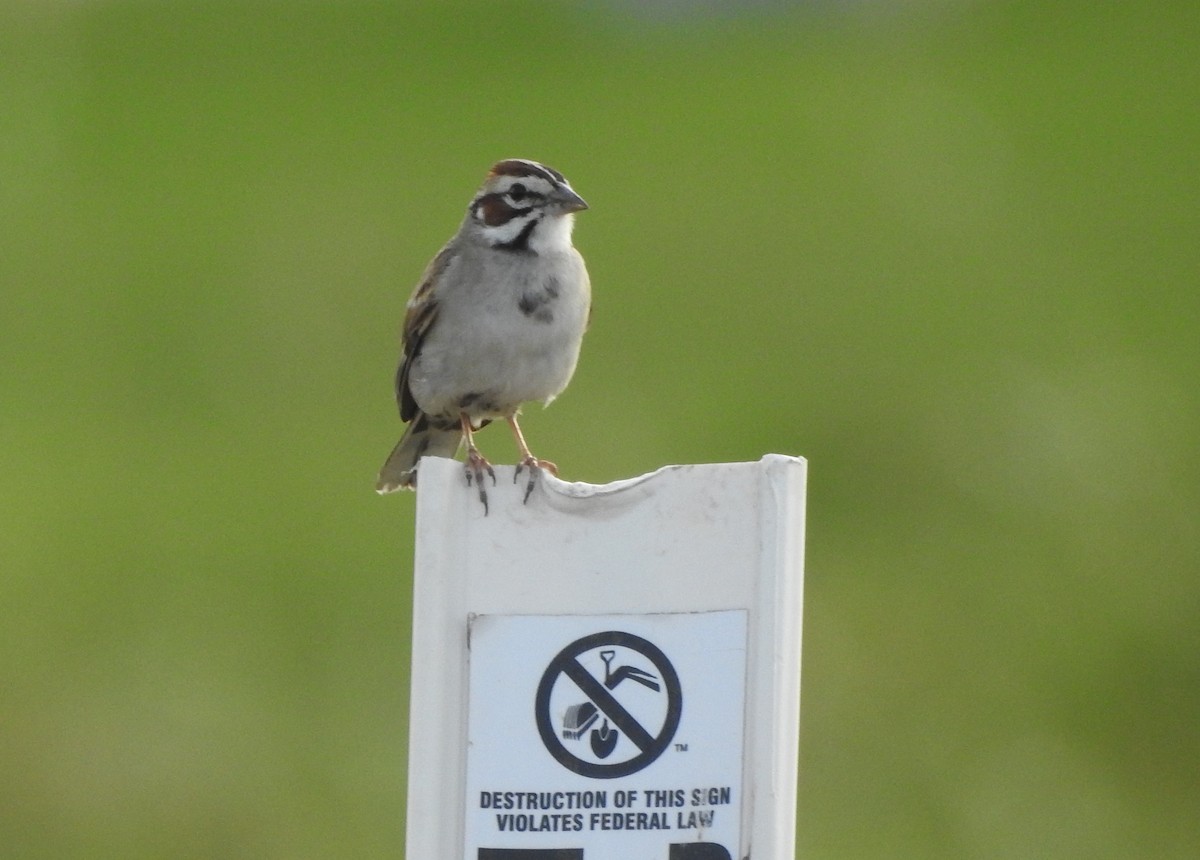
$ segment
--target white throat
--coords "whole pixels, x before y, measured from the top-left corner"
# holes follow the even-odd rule
[[[571,237],[573,229],[574,215],[569,213],[564,215],[544,217],[541,222],[534,230],[529,240],[529,249],[539,254],[560,253],[569,250],[572,246]]]

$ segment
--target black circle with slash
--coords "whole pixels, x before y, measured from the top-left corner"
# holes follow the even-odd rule
[[[535,708],[537,726],[543,743],[554,758],[567,769],[586,777],[604,779],[626,776],[641,770],[657,759],[669,745],[679,723],[682,711],[682,693],[678,675],[662,650],[642,637],[619,631],[607,631],[587,636],[573,642],[555,656],[543,674],[536,693]],[[666,696],[661,724],[643,725],[620,700],[617,690],[625,681],[642,687]],[[567,679],[578,688],[586,700],[571,705],[560,717],[561,726],[557,727],[551,711],[551,698],[556,686]],[[629,664],[613,666],[619,648],[627,648],[647,659],[658,674]],[[579,660],[580,656],[598,648],[605,667],[603,679],[597,678]],[[615,751],[621,733],[633,744],[633,753],[612,761],[604,761]],[[590,758],[575,752],[586,733],[589,737]]]

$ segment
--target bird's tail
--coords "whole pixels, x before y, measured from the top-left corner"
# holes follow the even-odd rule
[[[403,436],[384,463],[377,478],[376,491],[382,495],[401,489],[415,489],[418,463],[423,456],[437,456],[451,458],[456,454],[462,438],[462,432],[458,427],[443,429],[432,426],[424,413],[419,413],[408,426]]]

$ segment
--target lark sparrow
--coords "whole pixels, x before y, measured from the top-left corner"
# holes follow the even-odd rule
[[[541,468],[557,475],[557,466],[530,454],[517,420],[520,405],[528,400],[548,403],[565,389],[574,372],[590,312],[590,284],[584,261],[572,244],[573,213],[588,207],[559,171],[532,161],[511,158],[495,164],[470,204],[458,232],[433,259],[408,302],[403,331],[403,353],[396,376],[396,398],[407,430],[379,472],[376,488],[381,494],[415,486],[420,458],[427,455],[452,457],[466,438],[466,482],[475,484],[486,511],[485,473],[495,481],[494,471],[475,445],[472,432],[501,417],[511,426],[521,456],[516,475],[528,468],[527,501]]]

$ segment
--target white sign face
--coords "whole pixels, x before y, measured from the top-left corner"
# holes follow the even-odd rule
[[[737,855],[741,835],[747,612],[734,611],[598,616],[481,615],[470,620],[470,646],[465,860],[729,860]]]

